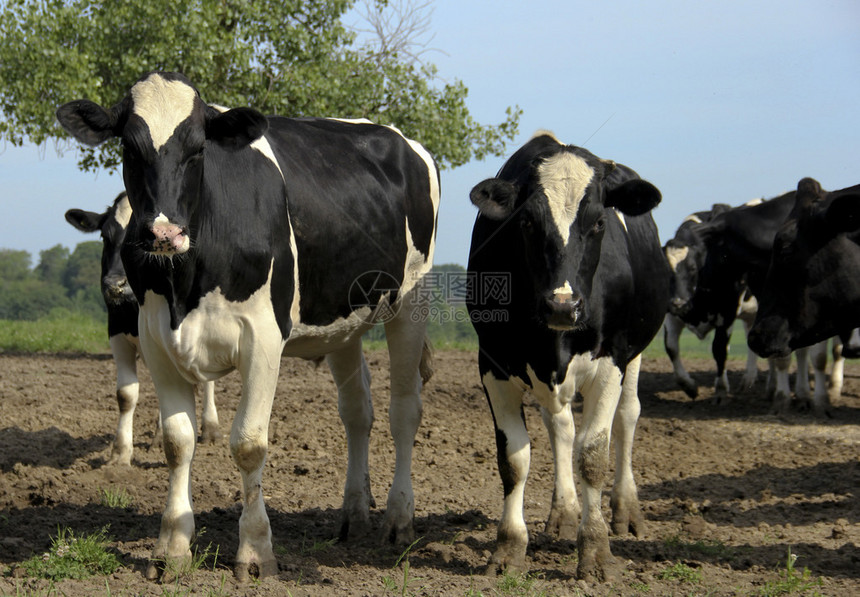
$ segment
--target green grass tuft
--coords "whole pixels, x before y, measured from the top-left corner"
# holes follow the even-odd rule
[[[52,539],[51,546],[47,552],[34,556],[21,565],[29,576],[51,580],[74,579],[85,579],[95,575],[109,575],[122,566],[117,557],[106,549],[110,540],[107,537],[107,526],[90,535],[76,537],[73,531],[67,528],[59,528],[57,537]]]

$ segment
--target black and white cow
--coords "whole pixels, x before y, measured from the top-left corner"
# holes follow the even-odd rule
[[[614,566],[601,507],[601,492],[607,476],[611,432],[616,434],[616,474],[611,498],[614,532],[642,532],[642,517],[632,470],[632,441],[640,409],[637,390],[641,353],[659,329],[666,312],[669,295],[669,270],[650,211],[662,199],[658,190],[627,167],[599,159],[585,149],[563,144],[550,133],[540,132],[509,158],[496,177],[478,184],[469,195],[480,211],[473,229],[469,267],[471,284],[467,302],[480,344],[479,369],[495,422],[499,469],[504,491],[504,507],[497,534],[498,544],[489,564],[491,569],[524,568],[528,537],[523,515],[524,489],[530,461],[530,443],[523,416],[523,400],[528,393],[538,400],[551,441],[555,463],[555,485],[546,531],[572,540],[581,513],[577,536],[578,577],[604,579]],[[577,391],[584,397],[582,428],[575,435],[571,404]],[[573,457],[583,493],[581,508],[576,496],[572,463]],[[505,292],[498,292],[499,276],[506,277]]]
[[[733,321],[741,311],[738,306],[743,293],[749,291],[756,299],[755,308],[749,310],[743,322],[749,331],[757,309],[757,297],[764,291],[764,283],[774,237],[793,206],[795,195],[793,191],[768,200],[754,202],[724,211],[696,228],[692,236],[706,257],[695,281],[695,291],[686,293],[692,297],[687,305],[681,305],[686,317],[703,318],[702,312],[715,320],[716,335],[721,332],[727,344]],[[768,381],[768,393],[773,395],[773,412],[783,412],[789,408],[791,401],[789,378],[790,354],[770,358],[771,374]],[[807,350],[798,350],[795,394],[799,400],[805,402],[810,400]],[[814,347],[812,359],[818,391],[826,386],[826,345]],[[717,378],[715,400],[719,402],[726,399],[729,391],[727,379]],[[835,369],[841,368],[842,362],[837,351],[834,365]],[[744,387],[749,387],[755,377],[745,376]],[[681,285],[680,279],[676,277],[676,285]]]
[[[729,384],[725,365],[734,317],[727,321],[721,317],[726,307],[718,303],[717,296],[701,297],[696,294],[698,275],[705,264],[706,248],[697,233],[698,228],[719,214],[732,208],[727,204],[715,204],[710,211],[697,212],[687,217],[663,248],[672,271],[669,311],[664,322],[664,347],[672,363],[675,380],[690,398],[698,397],[698,386],[686,370],[680,357],[680,335],[685,327],[702,340],[713,330],[712,351],[716,366],[715,390],[717,395],[728,393]],[[750,325],[755,313],[755,300],[747,295],[745,287],[741,285],[724,298],[730,311],[733,307],[738,317]],[[742,384],[745,389],[753,386],[757,375],[757,356],[750,351]]]
[[[771,258],[759,300],[760,308],[748,341],[753,350],[767,356],[781,356],[800,348],[824,341],[829,337],[839,334],[847,343],[860,324],[860,185],[828,193],[814,179],[806,178],[799,182],[791,211],[775,236]],[[818,413],[827,413],[831,396],[817,392],[813,406]]]
[[[344,496],[342,534],[361,533],[369,526],[370,488],[368,445],[373,416],[369,371],[361,350],[361,335],[375,323],[384,320],[391,361],[390,427],[396,450],[396,466],[385,513],[383,535],[401,544],[413,539],[414,497],[411,480],[412,445],[421,417],[422,364],[430,357],[424,338],[426,323],[415,315],[420,279],[431,268],[439,197],[439,177],[433,159],[423,147],[393,129],[361,121],[267,117],[250,108],[217,109],[204,103],[191,83],[179,73],[149,73],[136,82],[121,103],[107,109],[83,99],[59,107],[58,121],[81,142],[94,145],[118,136],[123,145],[123,175],[133,214],[123,252],[123,260],[140,307],[140,340],[159,397],[170,483],[160,531],[147,576],[156,578],[160,561],[189,558],[194,525],[190,491],[190,469],[195,446],[193,385],[238,370],[242,378],[242,394],[232,426],[229,445],[242,477],[243,511],[240,519],[236,577],[267,576],[277,571],[262,488],[268,426],[282,354],[310,358],[325,355],[338,388],[339,410],[347,434],[348,466]]]
[[[121,259],[121,248],[132,213],[126,193],[122,191],[104,213],[99,213],[78,209],[71,209],[66,212],[65,219],[78,230],[88,233],[100,232],[103,245],[101,264],[101,288],[108,315],[108,332],[112,355],[117,371],[117,401],[119,409],[119,417],[116,434],[108,464],[130,465],[133,452],[133,419],[139,395],[139,383],[137,373],[137,358],[140,352],[138,329],[139,306],[127,278]],[[206,443],[218,441],[221,436],[214,398],[214,382],[205,382],[203,386],[204,399],[201,428],[201,441]],[[161,423],[159,416],[153,443],[160,441]]]

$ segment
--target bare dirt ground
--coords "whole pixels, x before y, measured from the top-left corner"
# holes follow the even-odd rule
[[[157,406],[149,376],[143,372],[132,468],[105,467],[115,426],[114,365],[108,356],[0,356],[0,595],[361,595],[407,594],[448,595],[546,594],[551,595],[758,595],[785,570],[788,550],[797,555],[796,569],[808,568],[820,595],[860,595],[860,362],[847,365],[845,390],[830,419],[820,421],[805,413],[771,416],[762,378],[754,391],[725,406],[710,405],[711,361],[689,361],[690,368],[702,388],[698,401],[689,401],[673,383],[668,358],[644,361],[640,389],[643,412],[636,438],[634,465],[647,527],[644,537],[612,537],[611,549],[627,568],[614,583],[589,586],[575,580],[575,545],[551,540],[542,532],[552,493],[551,453],[536,405],[526,407],[532,442],[532,464],[524,509],[530,532],[530,592],[513,593],[482,573],[493,546],[502,499],[490,412],[479,384],[474,353],[438,351],[435,376],[424,389],[424,415],[415,450],[416,534],[420,539],[397,567],[400,551],[380,545],[375,535],[353,543],[335,543],[345,470],[345,441],[336,406],[335,388],[325,366],[284,359],[272,420],[264,487],[280,571],[278,576],[240,586],[229,571],[237,545],[240,482],[226,442],[198,447],[192,476],[199,548],[217,549],[218,557],[174,586],[147,581],[142,574],[158,531],[168,475],[160,451],[147,452]],[[61,526],[82,535],[105,527],[124,566],[112,576],[51,584],[23,576],[19,563],[45,551]],[[374,376],[376,418],[370,453],[373,494],[382,508],[395,462],[387,421],[387,354],[374,351],[367,356]],[[239,392],[239,378],[234,374],[215,384],[223,429],[228,430]],[[125,489],[134,501],[127,509],[101,506],[100,491]],[[680,562],[700,575],[698,583],[679,580],[666,571]],[[732,381],[739,384],[741,362],[732,362]],[[377,529],[383,513],[371,513]]]

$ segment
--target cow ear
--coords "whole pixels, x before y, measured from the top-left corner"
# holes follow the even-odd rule
[[[115,110],[109,111],[89,100],[76,100],[60,106],[56,113],[57,119],[64,129],[80,142],[90,146],[96,146],[115,136],[115,127],[117,119]]]
[[[605,207],[614,207],[626,215],[633,216],[643,215],[657,206],[662,198],[660,191],[652,183],[639,179],[634,179],[625,182],[618,186],[607,191],[604,203]]]
[[[100,230],[102,219],[104,214],[98,214],[94,212],[86,211],[79,209],[70,209],[65,214],[65,219],[74,227],[80,231],[90,233]]]
[[[470,193],[470,198],[472,202],[479,210],[482,215],[493,220],[501,220],[510,216],[513,211],[518,192],[516,186],[509,182],[496,178],[484,180],[474,187]]]
[[[261,113],[251,108],[242,107],[220,112],[213,109],[207,114],[206,129],[206,138],[222,145],[236,149],[246,146],[263,135],[268,128],[268,119]]]
[[[853,232],[860,229],[860,195],[854,194],[847,194],[836,197],[832,200],[825,214],[825,221],[830,229],[837,233],[846,232]]]

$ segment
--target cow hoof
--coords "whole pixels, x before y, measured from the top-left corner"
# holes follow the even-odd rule
[[[485,576],[496,576],[506,574],[522,574],[528,571],[525,554],[525,549],[507,549],[503,547],[499,547],[496,552],[492,555],[485,570]]]
[[[339,534],[339,541],[359,540],[367,537],[371,531],[371,527],[369,515],[359,516],[349,516],[344,514],[341,519]]]
[[[252,578],[261,579],[270,576],[278,575],[278,566],[276,560],[273,559],[262,562],[252,562],[248,563],[242,562],[237,562],[235,568],[234,574],[236,579],[239,583],[244,583],[249,582]]]
[[[607,583],[616,580],[620,575],[620,567],[617,560],[610,555],[601,557],[597,557],[593,555],[590,557],[584,557],[579,560],[576,573],[576,578],[587,583]]]
[[[728,394],[723,393],[719,392],[715,393],[711,400],[711,404],[715,406],[722,406],[730,404],[730,399]]]
[[[630,533],[637,537],[641,537],[644,531],[644,521],[638,501],[622,501],[616,504],[615,500],[611,500],[612,517],[611,528],[614,535],[621,536]]]
[[[120,451],[114,450],[106,462],[106,466],[131,466],[131,461],[132,451]]]
[[[166,556],[162,557],[154,556],[149,562],[145,574],[147,580],[155,581],[157,580],[164,584],[169,584],[174,582],[178,578],[192,570],[192,557],[190,553],[182,556]]]
[[[407,522],[400,522],[386,517],[383,523],[381,540],[383,544],[391,544],[398,548],[403,548],[410,547],[415,541],[415,535],[411,519]]]
[[[683,379],[679,379],[678,382],[681,388],[688,397],[695,400],[698,396],[698,387],[696,383],[691,379],[687,380]]]
[[[220,442],[223,436],[220,430],[220,428],[216,427],[213,429],[204,427],[201,432],[199,443],[206,444],[215,444]]]
[[[578,527],[578,515],[566,513],[559,513],[553,510],[550,514],[545,526],[545,532],[558,540],[575,540]]]
[[[791,396],[781,393],[775,393],[773,399],[772,405],[770,410],[770,414],[781,415],[788,413],[791,405]]]

